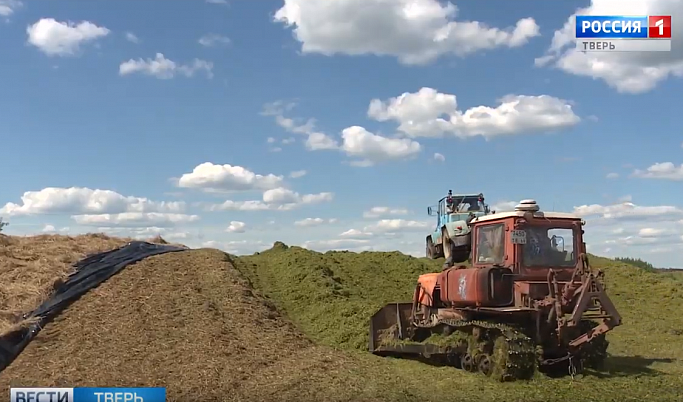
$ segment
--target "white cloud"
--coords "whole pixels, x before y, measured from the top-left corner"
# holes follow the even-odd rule
[[[16,0],[0,0],[0,16],[4,17],[8,17],[12,15],[17,9],[23,7],[23,2]]]
[[[462,138],[481,136],[487,138],[506,135],[515,135],[541,131],[550,131],[570,127],[578,124],[581,120],[573,111],[569,102],[547,95],[534,96],[520,95],[508,95],[498,100],[498,107],[479,106],[463,111],[458,110],[456,95],[441,93],[432,88],[424,87],[413,93],[407,92],[384,101],[377,99],[371,100],[367,113],[369,117],[381,122],[394,121],[399,124],[398,131],[410,137],[441,137],[445,135],[452,135]]]
[[[302,220],[296,221],[293,223],[297,226],[304,227],[318,226],[322,225],[326,223],[334,223],[338,220],[334,218],[330,219],[314,218],[307,218]]]
[[[393,160],[408,159],[413,157],[420,153],[422,149],[420,144],[410,139],[390,138],[384,137],[368,132],[365,128],[358,126],[354,126],[343,129],[342,133],[343,141],[342,150],[350,157],[361,158],[355,162],[355,166],[371,166],[377,163]]]
[[[338,150],[353,158],[359,158],[351,161],[351,165],[362,167],[372,166],[378,163],[393,160],[408,159],[417,155],[422,149],[420,143],[407,139],[385,137],[368,132],[365,128],[358,126],[346,127],[341,134],[341,142],[329,135],[319,131],[315,127],[315,119],[309,119],[305,124],[298,124],[291,118],[285,117],[284,112],[293,108],[295,104],[278,101],[264,105],[263,115],[274,116],[277,124],[289,132],[308,136],[305,145],[308,150]]]
[[[201,247],[214,248],[219,249],[234,255],[244,255],[251,254],[262,251],[270,247],[262,241],[254,241],[244,240],[223,242],[211,240],[202,243]]]
[[[229,226],[227,229],[228,232],[239,233],[244,233],[245,231],[246,225],[244,222],[236,221],[231,221]]]
[[[317,53],[330,56],[335,54],[358,55],[372,54],[394,56],[403,64],[424,64],[432,62],[442,56],[451,54],[462,56],[489,49],[504,47],[514,48],[526,44],[531,38],[539,35],[539,27],[532,18],[520,19],[515,26],[502,29],[491,27],[477,21],[455,21],[458,10],[453,4],[431,0],[285,0],[284,5],[275,13],[274,20],[293,28],[294,37],[300,42],[302,53]]]
[[[350,229],[344,232],[343,232],[339,235],[340,237],[349,238],[353,238],[372,237],[374,233],[362,231],[355,229]]]
[[[126,212],[115,214],[100,214],[94,215],[90,214],[74,215],[72,217],[78,225],[89,226],[119,226],[124,227],[157,226],[162,227],[169,226],[174,226],[178,224],[184,224],[198,221],[200,219],[198,215],[193,215],[170,213],[162,213],[150,212],[146,213],[140,212]]]
[[[418,231],[427,230],[433,225],[427,222],[401,219],[383,219],[374,224],[375,225],[366,226],[363,231],[372,233],[376,232],[383,233],[389,232],[391,233],[405,231]]]
[[[549,64],[567,73],[602,80],[620,93],[640,93],[652,90],[658,84],[670,77],[683,77],[683,29],[672,28],[672,48],[670,52],[647,52],[613,53],[579,52],[575,50],[575,14],[588,15],[670,15],[672,19],[672,27],[680,27],[683,23],[683,0],[638,0],[632,1],[610,0],[592,0],[590,6],[579,10],[568,18],[563,27],[555,32],[551,45],[546,55],[536,60],[536,65],[541,66]]]
[[[606,176],[607,179],[615,179],[619,177],[619,174],[617,173],[611,172],[613,173],[608,173]]]
[[[267,139],[267,143],[275,143],[276,141],[277,140],[273,137],[268,137]]]
[[[0,209],[0,214],[6,214],[10,216],[46,214],[93,214],[135,212],[182,212],[185,208],[185,202],[159,202],[140,197],[124,196],[115,191],[74,187],[68,188],[47,187],[39,191],[26,191],[21,198],[21,204],[8,203]]]
[[[208,3],[213,4],[225,5],[229,4],[227,0],[205,0],[207,4]]]
[[[357,239],[332,239],[330,240],[307,241],[302,244],[302,247],[316,251],[339,250],[354,250],[363,251],[371,249],[369,240]],[[363,246],[368,246],[368,248],[364,248]]]
[[[683,181],[683,164],[677,166],[670,162],[666,162],[662,163],[656,163],[645,170],[636,169],[633,173],[634,178],[635,177],[651,179],[660,179],[676,181]]]
[[[329,150],[336,149],[340,146],[335,139],[324,133],[316,130],[314,119],[309,119],[305,124],[298,124],[292,118],[285,117],[284,113],[294,107],[295,103],[285,103],[282,101],[277,101],[264,105],[264,109],[261,114],[274,117],[277,124],[288,132],[308,136],[305,145],[308,150]]]
[[[50,224],[46,224],[42,230],[42,232],[48,233],[52,233],[56,232],[56,230],[54,226]]]
[[[332,201],[335,194],[328,192],[324,192],[316,194],[307,194],[301,195],[297,192],[284,188],[275,188],[264,192],[261,200],[236,201],[228,200],[222,203],[209,206],[207,210],[214,211],[234,210],[249,211],[278,210],[282,211],[295,209],[305,205],[309,205]]]
[[[272,174],[263,175],[255,173],[246,168],[239,166],[234,166],[229,164],[219,165],[209,162],[205,162],[195,167],[192,172],[183,174],[177,182],[177,187],[199,189],[208,192],[231,192],[261,190],[268,190],[280,187],[283,183],[283,177]]]
[[[596,223],[604,223],[628,220],[666,220],[683,215],[683,210],[674,206],[639,206],[629,202],[625,202],[620,204],[604,206],[597,204],[579,206],[574,208],[574,213],[583,217],[599,217]]]
[[[199,44],[206,47],[212,47],[218,45],[227,45],[231,43],[231,41],[228,37],[216,34],[207,34],[203,36],[198,40]]]
[[[291,137],[287,138],[286,138],[281,141],[283,145],[284,144],[287,145],[295,142],[296,141],[295,138]]]
[[[307,172],[306,170],[297,170],[299,171],[294,171],[289,174],[290,178],[299,178],[304,176],[308,173]]]
[[[513,211],[515,207],[515,206],[519,204],[519,202],[515,201],[500,201],[491,206],[491,210],[497,212],[504,212]]]
[[[119,75],[124,76],[137,73],[155,77],[159,79],[171,79],[178,75],[182,75],[186,77],[193,77],[197,72],[204,71],[208,79],[213,77],[213,63],[204,60],[194,59],[190,64],[179,64],[167,58],[161,53],[156,53],[154,60],[150,58],[144,59],[140,58],[136,60],[131,59],[120,64],[119,69]]]
[[[433,156],[433,159],[437,161],[444,162],[445,162],[445,156],[443,154],[439,153],[435,153]]]
[[[140,43],[140,40],[134,33],[130,32],[126,32],[125,35],[126,40],[136,44]]]
[[[373,207],[369,210],[364,212],[363,215],[366,218],[378,218],[383,216],[406,215],[410,212],[406,209],[402,208],[394,208],[383,206],[376,206],[378,207]]]
[[[97,25],[88,21],[83,21],[77,24],[70,22],[59,22],[52,18],[43,18],[33,24],[28,26],[26,30],[28,37],[28,43],[36,47],[44,53],[50,56],[64,56],[75,55],[80,49],[82,45],[96,40],[106,36],[110,33],[109,29]]]
[[[645,228],[641,228],[638,233],[638,236],[650,238],[651,237],[658,237],[668,233],[667,229],[659,228],[653,228],[647,227]]]

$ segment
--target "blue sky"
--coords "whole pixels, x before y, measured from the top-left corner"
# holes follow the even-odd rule
[[[483,192],[488,202],[501,210],[524,198],[535,198],[543,209],[573,212],[586,216],[589,250],[599,255],[641,257],[660,266],[683,266],[682,142],[683,38],[674,38],[672,53],[583,54],[574,52],[572,14],[672,14],[674,27],[683,23],[683,1],[562,1],[548,8],[543,1],[463,1],[451,4],[429,0],[150,1],[0,1],[0,95],[3,183],[0,193],[0,215],[11,223],[5,230],[11,234],[103,232],[144,238],[158,233],[189,245],[218,247],[234,253],[250,253],[268,247],[277,240],[314,249],[397,250],[417,255],[424,254],[424,236],[435,226],[425,209],[448,192]]]

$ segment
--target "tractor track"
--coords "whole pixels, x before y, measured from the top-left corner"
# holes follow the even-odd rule
[[[448,327],[450,339],[459,339],[458,343],[454,345],[439,345],[453,348],[454,353],[462,352],[464,348],[474,364],[470,369],[463,367],[462,361],[455,365],[469,371],[477,371],[478,363],[484,358],[489,358],[491,367],[489,373],[485,373],[500,381],[524,380],[529,379],[534,375],[538,358],[536,345],[532,339],[513,326],[504,324],[477,320],[465,320],[443,319],[428,325],[418,325],[418,327],[432,330],[440,326]],[[473,335],[478,327],[479,335]]]

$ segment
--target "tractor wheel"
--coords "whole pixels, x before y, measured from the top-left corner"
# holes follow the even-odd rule
[[[433,243],[431,236],[426,239],[426,258],[431,259],[435,259],[436,257],[436,249]]]
[[[450,239],[449,235],[448,237],[447,229],[443,228],[442,230],[442,234],[441,236],[443,253],[445,258],[450,261],[450,260],[452,253],[452,245]]]

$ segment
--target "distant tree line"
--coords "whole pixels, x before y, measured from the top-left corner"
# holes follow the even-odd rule
[[[626,263],[640,268],[650,272],[656,272],[658,271],[652,264],[645,261],[640,258],[636,259],[628,257],[618,257],[614,259],[614,260]]]

